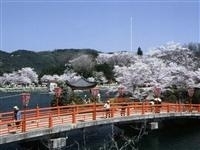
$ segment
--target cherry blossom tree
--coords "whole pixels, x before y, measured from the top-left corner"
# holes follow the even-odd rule
[[[42,81],[40,82],[45,82],[56,81],[60,78],[59,77],[58,75],[46,75],[42,76],[40,80]]]
[[[102,83],[107,83],[108,81],[105,76],[103,72],[93,72],[93,76],[95,80],[96,81]]]
[[[170,75],[169,69],[162,61],[162,60],[155,58],[145,57],[145,59],[142,58],[137,62],[128,67],[124,66],[123,67],[117,66],[115,66],[114,73],[115,71],[116,79],[117,81],[125,86],[131,91],[133,92],[132,89],[134,90],[134,88],[139,86],[142,87],[158,85],[167,86],[171,78]]]
[[[78,75],[74,72],[65,72],[65,73],[59,76],[60,75],[44,75],[41,79],[42,82],[53,82],[51,81],[58,82],[63,82],[67,81],[71,82],[76,80],[82,77]]]
[[[18,71],[18,73],[21,77],[25,77],[29,79],[31,83],[38,83],[38,76],[36,72],[35,72],[33,68],[27,67],[26,68],[22,68],[22,69]]]
[[[22,70],[15,71],[11,73],[4,73],[2,77],[0,77],[0,82],[2,85],[9,84],[9,85],[11,84],[15,84],[28,85],[34,83],[38,83],[38,76],[36,72],[35,72],[33,68],[27,67],[25,68],[20,69]]]
[[[165,63],[169,63],[173,62],[177,64],[185,67],[190,70],[193,70],[198,68],[198,63],[199,59],[196,57],[195,56],[194,52],[186,47],[185,47],[179,43],[171,42],[168,43],[157,48],[155,48],[150,50],[150,56],[162,59]]]
[[[119,53],[114,53],[110,54],[100,53],[96,59],[97,63],[98,64],[102,64],[106,63],[113,66],[117,65],[120,66],[127,66],[137,61],[138,57],[139,56],[134,55],[133,53],[127,52],[121,52]]]
[[[94,58],[93,60],[92,56],[86,55],[82,55],[78,57],[69,61],[69,62],[71,65],[74,71],[78,73],[84,75],[82,76],[87,76],[92,73],[93,68],[94,70],[95,63]]]
[[[167,45],[159,47],[158,49],[155,49],[154,53],[145,56],[136,58],[131,65],[127,66],[126,65],[122,66],[116,65],[114,70],[117,81],[122,84],[126,86],[129,90],[133,92],[134,87],[145,87],[148,83],[148,86],[154,86],[158,85],[164,89],[173,86],[171,85],[175,85],[178,87],[199,86],[199,79],[198,77],[199,73],[199,69],[196,69],[197,59],[190,50],[178,44],[168,43]]]

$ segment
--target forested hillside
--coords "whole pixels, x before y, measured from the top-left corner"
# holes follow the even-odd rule
[[[58,50],[50,51],[36,52],[25,50],[18,50],[11,53],[3,52],[5,51],[0,51],[0,75],[4,74],[2,73],[7,73],[15,71],[25,67],[29,67],[34,68],[37,73],[42,75],[43,74],[49,74],[54,73],[54,72],[59,74],[59,72],[63,73],[65,64],[67,64],[69,60],[71,60],[84,54],[90,55],[94,57],[94,58],[98,55],[98,51],[90,49],[56,49]]]

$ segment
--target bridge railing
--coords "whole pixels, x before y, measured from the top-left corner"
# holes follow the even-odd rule
[[[124,117],[129,116],[149,114],[158,113],[184,112],[200,112],[200,104],[174,104],[166,103],[151,105],[147,102],[139,103],[141,102],[135,103],[137,102],[131,102],[129,103],[112,103],[109,112],[108,112],[103,108],[103,104],[95,103],[91,104],[62,106],[54,107],[42,108],[36,107],[38,108],[32,109],[22,110],[22,118],[18,126],[13,119],[13,112],[0,113],[1,118],[0,119],[0,135],[6,135],[11,133],[15,133],[26,132],[37,129],[46,128],[51,128],[57,125],[64,124],[72,124],[90,121],[95,120],[106,119],[106,113],[110,113],[109,117]]]

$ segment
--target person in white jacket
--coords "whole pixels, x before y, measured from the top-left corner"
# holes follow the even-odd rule
[[[15,106],[13,107],[14,111],[14,120],[17,128],[21,127],[20,126],[21,120],[21,112],[17,106]]]
[[[107,101],[104,105],[104,107],[106,111],[106,118],[110,117],[110,101]]]

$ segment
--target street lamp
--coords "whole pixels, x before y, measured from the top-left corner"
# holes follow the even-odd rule
[[[189,99],[190,97],[189,103],[192,104],[192,98],[194,94],[194,88],[190,87],[189,86],[188,91]]]
[[[157,104],[155,107],[155,112],[158,113],[160,112],[160,107],[162,106],[159,106],[161,103],[160,95],[161,93],[161,88],[157,86],[155,86],[154,89],[154,95],[156,98],[154,100],[155,104]],[[159,105],[158,105],[158,104],[159,104]]]
[[[93,88],[91,90],[92,95],[95,99],[95,103],[96,102],[96,98],[99,93],[99,88],[97,87]]]
[[[30,100],[30,93],[23,93],[21,94],[22,98],[22,103],[24,108],[27,108]]]
[[[118,89],[119,97],[123,97],[124,92],[124,88],[125,87],[122,86],[118,87]]]
[[[154,88],[154,96],[158,98],[160,97],[161,92],[161,88],[157,86],[155,87]]]
[[[56,98],[56,106],[58,106],[58,99],[60,98],[62,91],[63,90],[59,87],[56,87],[54,90]]]
[[[24,114],[23,117],[24,115],[23,119],[23,123],[22,130],[24,133],[26,130],[26,110],[28,106],[30,99],[30,93],[23,93],[21,94],[22,98],[23,109],[24,107],[23,111],[24,109]]]

